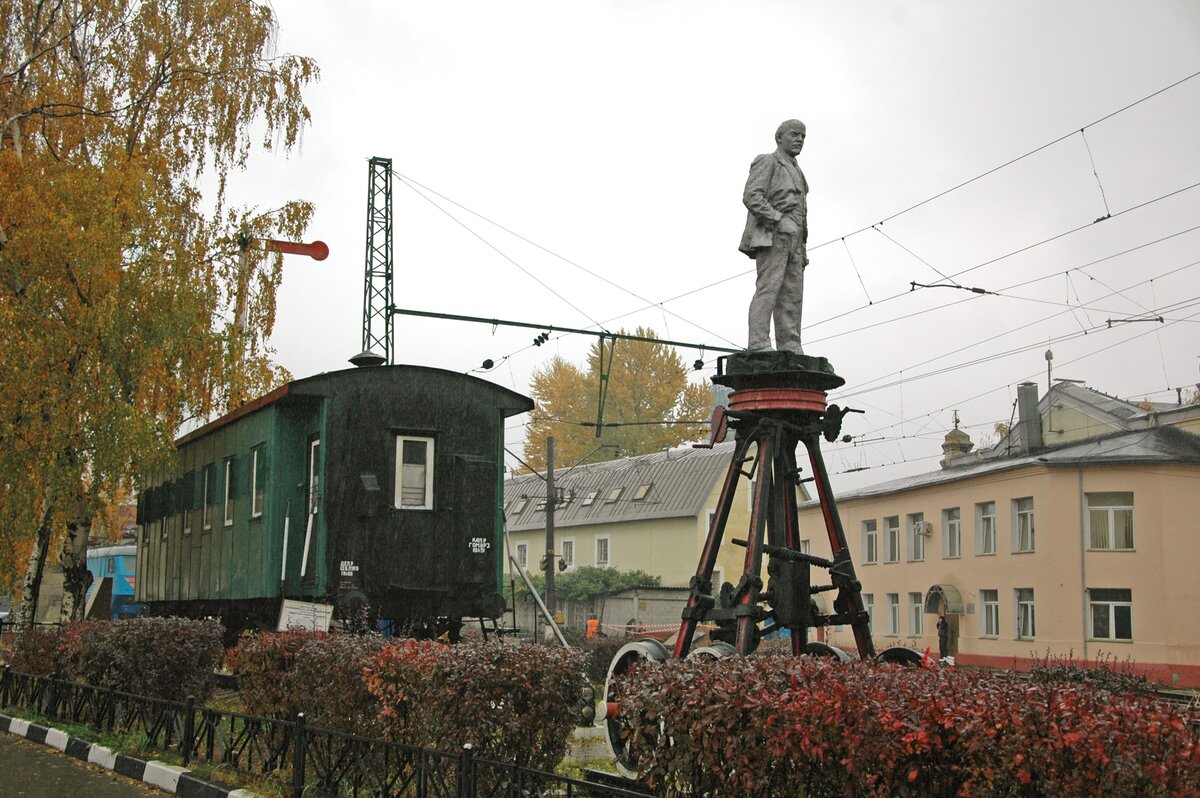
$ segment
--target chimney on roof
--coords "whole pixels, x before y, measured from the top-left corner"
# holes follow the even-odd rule
[[[954,411],[954,429],[946,435],[942,447],[945,456],[940,462],[941,467],[945,469],[951,467],[953,460],[969,453],[974,446],[968,434],[959,429],[958,411]]]
[[[1031,453],[1041,451],[1044,447],[1044,443],[1041,417],[1038,411],[1038,390],[1036,384],[1031,382],[1027,382],[1019,384],[1017,397],[1018,411],[1018,426],[1020,433],[1020,438],[1025,451]]]

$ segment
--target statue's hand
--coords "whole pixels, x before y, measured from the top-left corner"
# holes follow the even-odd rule
[[[778,223],[775,231],[788,235],[795,235],[799,233],[799,227],[797,223],[789,217],[784,216]]]

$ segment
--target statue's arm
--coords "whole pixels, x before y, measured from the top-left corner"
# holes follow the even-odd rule
[[[781,212],[770,205],[767,198],[768,189],[773,172],[774,162],[773,156],[769,154],[757,156],[752,163],[743,196],[743,202],[749,211],[769,226],[778,223],[782,216]]]

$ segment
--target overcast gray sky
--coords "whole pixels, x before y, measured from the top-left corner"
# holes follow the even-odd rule
[[[653,327],[663,338],[744,347],[754,263],[736,250],[746,213],[739,200],[751,158],[774,149],[773,131],[787,117],[805,120],[809,137],[799,161],[810,182],[810,253],[804,319],[805,350],[829,358],[848,385],[830,400],[867,410],[845,426],[859,441],[825,450],[831,472],[869,467],[835,482],[840,489],[934,469],[955,409],[976,441],[1010,416],[1018,382],[1046,383],[1045,349],[1053,348],[1055,373],[1119,397],[1168,401],[1200,380],[1200,228],[1200,159],[1200,76],[1200,7],[1197,2],[717,2],[661,0],[514,2],[328,2],[273,0],[280,22],[279,49],[317,58],[324,77],[306,93],[314,116],[300,152],[288,158],[263,154],[231,186],[233,200],[270,208],[297,196],[317,204],[311,235],[330,244],[328,261],[288,260],[273,343],[280,362],[298,376],[341,368],[361,347],[368,157],[393,158],[396,306],[571,327]],[[501,365],[482,377],[526,393],[530,373],[556,352],[580,363],[592,339],[574,334],[531,347],[536,331],[397,316],[396,361],[470,372],[488,357]],[[910,284],[948,281],[1000,295],[941,288],[910,291]],[[507,443],[520,452],[524,417],[512,420]],[[907,209],[1015,159],[1019,160],[943,196]],[[1161,315],[1165,323],[1107,321]]]

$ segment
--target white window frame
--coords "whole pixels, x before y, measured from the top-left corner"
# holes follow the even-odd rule
[[[258,489],[258,472],[260,465],[260,454],[263,450],[263,446],[252,448],[250,489],[251,501],[251,518],[261,518],[263,511],[262,505],[265,499],[265,484],[261,496]]]
[[[926,536],[920,531],[925,523],[923,512],[907,514],[907,558],[909,562],[916,562],[925,560]]]
[[[234,457],[224,459],[223,511],[223,526],[230,527],[234,525],[234,512],[233,487],[232,483],[234,475]]]
[[[582,506],[589,506],[594,503],[600,492],[596,490],[590,490],[584,497],[581,503]]]
[[[864,608],[868,615],[868,629],[869,631],[873,629],[874,608],[874,593],[863,593]]]
[[[1016,640],[1031,640],[1036,639],[1035,593],[1033,588],[1018,588],[1013,591],[1016,608],[1015,625]]]
[[[878,563],[879,557],[879,544],[878,525],[876,519],[870,519],[862,521],[863,555],[863,564],[874,564]]]
[[[976,555],[981,556],[990,556],[996,554],[996,501],[978,502],[975,507],[976,543]]]
[[[981,623],[980,636],[984,638],[998,638],[1000,633],[999,610],[999,591],[995,589],[982,589],[980,593],[981,615]]]
[[[433,437],[410,435],[403,435],[397,434],[395,438],[395,449],[394,508],[402,510],[433,510],[434,471],[435,457],[435,441]],[[403,474],[405,466],[403,455],[404,446],[405,442],[417,442],[426,444],[424,470],[424,490],[422,504],[407,504],[403,502]]]
[[[1034,501],[1032,497],[1023,497],[1012,500],[1013,529],[1012,552],[1017,553],[1030,553],[1035,551],[1035,530]]]
[[[957,559],[961,557],[961,510],[959,506],[942,510],[943,539],[942,552],[943,559]]]
[[[622,485],[622,487],[613,488],[606,494],[604,502],[606,504],[617,502],[621,497],[625,489]]]
[[[629,501],[643,501],[647,496],[653,486],[653,483],[641,483],[635,490]]]
[[[899,636],[900,597],[898,593],[886,593],[888,603],[887,630],[887,636]]]
[[[201,509],[201,527],[202,531],[209,531],[212,527],[212,484],[213,464],[207,464],[203,470],[202,506]]]
[[[1127,589],[1088,588],[1089,639],[1117,642],[1133,642],[1132,625],[1132,591]],[[1127,614],[1126,624],[1129,630],[1129,637],[1117,637],[1117,616],[1119,610]],[[1103,607],[1106,617],[1107,635],[1096,635],[1097,611]],[[1115,593],[1125,594],[1120,597],[1108,595]]]
[[[596,567],[603,568],[611,567],[612,558],[611,545],[611,540],[609,536],[598,536],[595,540],[594,550]],[[601,560],[601,551],[602,547],[605,557]]]
[[[574,550],[575,552],[575,542],[574,538],[563,538],[561,541],[560,553],[561,559],[566,570],[574,567],[575,563]]]
[[[924,609],[924,598],[922,594],[918,592],[909,592],[910,613],[909,622],[909,631],[911,636],[916,637],[921,637],[924,633],[923,629]]]
[[[804,554],[809,554],[811,547],[811,543],[810,539],[801,539],[798,543],[798,551]]]
[[[515,545],[515,558],[518,565],[523,569],[528,569],[528,558],[529,544],[526,542],[517,542]]]
[[[1134,551],[1136,546],[1136,521],[1133,491],[1108,491],[1106,492],[1090,492],[1085,494],[1088,551]],[[1117,513],[1127,513],[1128,546],[1117,546]],[[1104,545],[1096,545],[1093,529],[1094,514],[1100,513],[1104,515],[1106,527]],[[1115,504],[1110,496],[1128,496],[1128,504]]]
[[[899,516],[884,517],[885,533],[885,563],[896,563],[900,561],[901,553],[901,545],[899,520]]]

